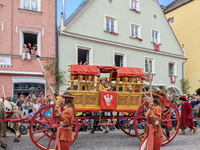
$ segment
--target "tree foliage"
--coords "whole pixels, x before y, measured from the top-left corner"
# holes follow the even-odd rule
[[[159,89],[165,92],[166,94],[167,92],[167,90],[165,86],[159,86]]]
[[[51,83],[51,85],[56,87],[57,90],[59,88],[57,87],[64,85],[66,81],[65,78],[65,74],[66,72],[58,68],[58,62],[56,58],[55,57],[53,58],[48,59],[45,66],[44,65],[44,69],[50,73],[50,77],[54,78],[53,79],[53,82],[55,83]]]
[[[189,94],[189,89],[191,88],[190,84],[189,79],[180,79],[181,87],[182,90],[184,94]]]

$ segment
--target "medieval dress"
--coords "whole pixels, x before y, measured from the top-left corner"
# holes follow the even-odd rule
[[[74,140],[74,136],[72,131],[71,126],[73,124],[74,120],[74,112],[73,108],[69,107],[64,107],[64,111],[57,115],[57,116],[59,120],[61,125],[58,129],[57,132],[56,141],[55,150],[70,150],[70,146],[72,141]]]
[[[182,105],[181,114],[181,118],[180,122],[182,122],[180,124],[185,127],[194,127],[195,126],[193,121],[192,114],[193,110],[192,105],[188,102],[187,101]],[[191,119],[188,119],[189,118]]]
[[[160,150],[161,144],[162,146],[163,134],[162,129],[160,123],[162,119],[162,108],[159,106],[154,106],[153,113],[153,115],[152,116],[150,110],[148,111],[146,116],[147,118],[147,122],[146,135],[144,139],[143,139],[141,144],[139,150]]]

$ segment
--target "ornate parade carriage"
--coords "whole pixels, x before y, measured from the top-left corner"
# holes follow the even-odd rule
[[[115,126],[114,120],[116,120],[119,126],[123,132],[131,136],[137,136],[141,140],[145,133],[147,123],[145,115],[149,107],[147,102],[143,102],[143,86],[145,85],[144,81],[146,76],[141,68],[123,67],[97,66],[87,65],[70,65],[68,70],[70,73],[69,87],[68,92],[71,92],[75,96],[74,100],[76,112],[83,112],[90,111],[93,113],[97,113],[100,115],[83,116],[85,115],[77,116],[72,127],[75,139],[72,143],[76,140],[80,127],[88,126],[83,119],[91,119],[98,120],[100,126]],[[0,121],[21,122],[30,122],[29,132],[31,138],[35,145],[44,150],[54,149],[55,140],[57,128],[60,124],[54,112],[55,105],[48,105],[39,110],[32,118],[25,118],[1,120]],[[176,135],[179,129],[180,123],[180,118],[179,113],[175,105],[166,99],[161,99],[162,104],[164,111],[164,117],[162,123],[163,132],[164,134],[163,145],[169,143]],[[100,91],[100,84],[101,77],[107,77],[108,81],[109,91]],[[109,116],[102,115],[105,112],[109,112],[113,115]],[[105,120],[112,119],[111,123],[107,124]],[[39,125],[39,129],[35,130],[36,125]],[[44,77],[46,75],[43,70]],[[60,108],[64,108],[61,104]]]

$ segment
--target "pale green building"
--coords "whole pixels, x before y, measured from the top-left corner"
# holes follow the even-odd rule
[[[181,86],[179,81],[182,77],[183,69],[182,71],[182,66],[185,59],[185,55],[174,34],[157,1],[158,0],[85,0],[69,18],[65,21],[61,18],[59,41],[59,68],[68,72],[68,64],[78,64],[81,60],[83,64],[88,61],[89,65],[98,65],[113,66],[115,65],[125,67],[137,67],[144,68],[144,72],[147,72],[147,59],[150,60],[153,77],[153,83],[154,87],[165,86],[167,89],[174,90],[178,93],[181,93]],[[62,86],[59,91],[65,91],[67,86]],[[68,74],[66,74],[66,78],[68,81]]]

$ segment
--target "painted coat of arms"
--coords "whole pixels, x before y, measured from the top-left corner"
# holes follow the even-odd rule
[[[116,92],[100,92],[100,97],[101,101],[100,108],[103,109],[116,109],[117,94]]]

